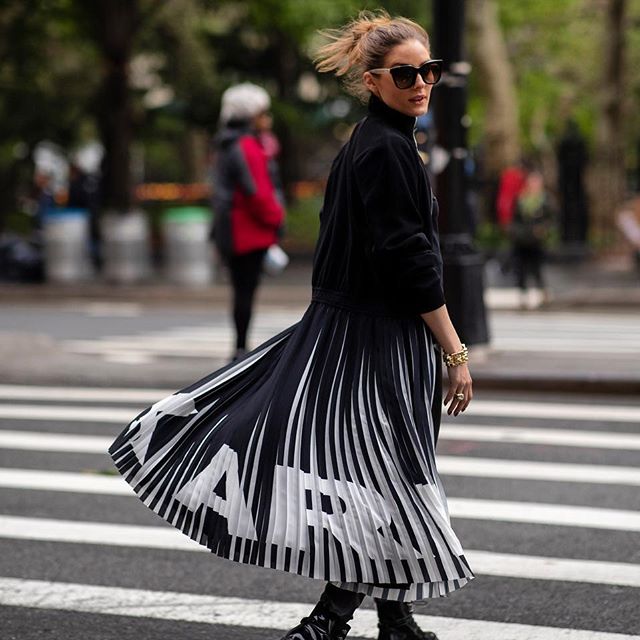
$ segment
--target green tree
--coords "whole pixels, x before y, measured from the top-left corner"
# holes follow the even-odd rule
[[[63,0],[5,0],[0,9],[0,229],[6,215],[16,209],[18,192],[30,179],[32,155],[35,145],[43,139],[49,139],[65,147],[75,144],[90,125],[89,107],[97,82],[94,71],[97,58],[78,27],[71,2]]]

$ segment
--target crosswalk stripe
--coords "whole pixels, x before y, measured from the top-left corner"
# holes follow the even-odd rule
[[[502,416],[532,418],[586,420],[591,421],[612,421],[629,422],[640,425],[640,406],[633,406],[557,403],[542,403],[511,401],[478,400],[474,399],[465,411],[466,415],[498,417]]]
[[[120,424],[124,426],[137,416],[138,410],[109,407],[81,407],[54,405],[22,405],[0,404],[0,418],[5,418],[27,420],[56,421],[70,421],[112,423]]]
[[[628,433],[600,432],[576,430],[498,426],[486,425],[456,424],[449,422],[442,426],[439,437],[440,440],[456,440],[524,444],[542,444],[556,446],[562,446],[627,450],[640,450],[640,435]]]
[[[228,356],[232,341],[231,336],[219,335],[206,340],[198,341],[193,339],[145,338],[109,340],[105,339],[95,340],[69,340],[63,342],[63,347],[74,353],[89,355],[104,355],[131,351],[158,356],[170,356],[202,359],[207,358]],[[609,341],[598,342],[587,339],[581,340],[560,338],[554,342],[543,338],[498,336],[492,342],[492,348],[501,351],[549,351],[571,353],[575,352],[597,354],[607,353],[619,355],[629,354],[629,349],[640,348],[640,341],[634,342],[627,341],[618,345]],[[272,336],[274,332],[267,332],[253,339],[257,342],[263,342]]]
[[[55,491],[94,494],[135,496],[132,488],[120,477],[57,471],[46,471],[26,469],[1,468],[0,473],[0,487],[16,489]]]
[[[437,461],[437,467],[439,472],[444,475],[496,478],[504,478],[570,482],[640,486],[640,469],[617,466],[552,463],[523,460],[488,459],[458,456],[438,456]]]
[[[629,354],[630,349],[640,350],[640,341],[631,344],[627,342],[619,345],[604,341],[600,343],[587,340],[577,340],[565,341],[561,339],[550,341],[543,338],[538,339],[530,338],[509,338],[502,336],[492,341],[492,348],[498,351],[529,351],[534,352],[549,351],[567,353],[581,353],[622,355]]]
[[[313,605],[305,603],[275,602],[252,599],[113,587],[12,578],[0,578],[0,605],[101,614],[127,616],[240,627],[287,630],[297,624],[300,619],[308,614]],[[416,622],[424,628],[433,630],[438,635],[466,640],[578,640],[640,640],[640,636],[594,631],[432,616],[416,614]],[[351,624],[352,635],[367,638],[378,638],[377,613],[369,609],[358,609]]]
[[[194,343],[187,341],[180,342],[175,340],[159,339],[154,340],[145,339],[117,340],[70,340],[63,343],[64,347],[76,353],[91,354],[99,354],[118,350],[121,351],[152,352],[158,355],[178,355],[193,358],[207,358],[217,355],[222,352],[226,353],[230,350],[231,340],[220,338],[215,345],[212,340],[199,343]],[[271,335],[264,335],[264,340],[268,339]]]
[[[96,388],[84,387],[42,386],[17,385],[1,384],[0,389],[0,399],[7,400],[27,400],[31,401],[52,400],[70,402],[145,403],[153,403],[167,396],[174,391],[165,389]]]
[[[0,448],[20,450],[33,450],[53,452],[74,452],[98,454],[104,454],[114,439],[114,436],[101,436],[66,434],[45,432],[31,432],[7,430],[0,430]]]
[[[169,526],[160,527],[22,517],[1,515],[0,520],[0,537],[14,539],[135,547],[141,548],[208,552],[208,550]],[[557,581],[583,582],[640,588],[640,565],[628,563],[607,562],[498,553],[466,549],[465,553],[475,573],[503,577]]]
[[[449,498],[448,501],[451,517],[484,520],[489,520],[576,527],[580,527],[626,531],[640,531],[640,512],[568,505],[460,498]]]
[[[444,475],[498,478],[527,479],[553,481],[640,486],[640,470],[631,467],[551,463],[522,460],[487,459],[481,458],[443,455],[438,458],[437,464],[439,472]],[[104,454],[114,438],[109,437],[48,433],[33,433],[17,431],[0,431],[0,448],[49,451],[54,452],[75,452]]]
[[[499,417],[514,417],[552,419],[565,419],[586,421],[629,422],[640,426],[640,406],[600,405],[588,405],[482,400],[473,400],[464,415]],[[41,405],[8,404],[0,404],[0,418],[48,420],[62,420],[112,422],[119,422],[125,424],[135,416],[136,410],[128,408],[99,406]],[[165,396],[154,396],[154,400],[158,400]],[[166,396],[174,392],[166,392]]]
[[[449,498],[448,503],[452,517],[483,520],[491,520],[577,527],[586,527],[625,531],[640,531],[640,512],[556,504],[459,498]],[[29,490],[59,491],[66,492],[134,496],[133,490],[119,477],[56,471],[47,471],[1,468],[0,473],[0,487]]]
[[[591,311],[587,312],[571,312],[555,311],[551,313],[544,311],[506,312],[490,316],[493,322],[502,322],[510,324],[515,321],[525,324],[538,324],[554,326],[587,326],[592,327],[594,331],[602,332],[603,327],[611,327],[626,323],[632,329],[637,330],[637,315],[633,313],[612,313]]]
[[[628,433],[602,432],[575,430],[463,424],[449,422],[441,429],[439,437],[439,441],[465,441],[488,442],[507,444],[543,444],[553,446],[562,446],[619,450],[640,450],[640,435]],[[91,453],[101,453],[113,439],[113,435],[97,436],[88,436],[69,434],[28,431],[0,430],[0,447],[8,448],[59,451],[75,451]]]

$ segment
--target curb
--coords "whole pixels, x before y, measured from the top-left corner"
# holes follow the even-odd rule
[[[524,375],[520,377],[511,376],[507,378],[497,374],[488,374],[484,375],[476,370],[473,375],[473,385],[475,390],[509,391],[528,392],[566,393],[586,395],[610,395],[614,396],[633,395],[640,396],[640,379],[588,378],[545,378]],[[639,410],[639,424],[640,422],[640,408]]]

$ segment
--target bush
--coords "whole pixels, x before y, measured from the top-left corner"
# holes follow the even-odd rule
[[[314,250],[318,235],[320,223],[319,215],[323,199],[321,195],[317,195],[298,199],[287,208],[286,230],[283,242],[285,249],[293,253],[311,254]]]

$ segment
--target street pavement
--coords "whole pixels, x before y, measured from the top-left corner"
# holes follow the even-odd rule
[[[48,384],[62,382],[70,384],[155,386],[182,387],[224,364],[233,352],[233,337],[226,303],[210,306],[169,304],[148,306],[140,302],[98,301],[70,302],[65,300],[54,303],[0,305],[0,382]],[[477,388],[594,392],[640,394],[640,324],[637,312],[629,310],[536,310],[492,309],[488,316],[491,341],[488,346],[473,346],[471,350],[471,368]],[[255,313],[250,342],[255,346],[299,320],[305,309],[304,303],[274,301],[269,290],[265,289]]]
[[[0,385],[0,637],[4,640],[107,640],[274,639],[309,611],[323,587],[318,582],[274,571],[243,566],[212,556],[146,509],[114,470],[105,448],[137,412],[171,391],[128,384],[124,387]],[[441,640],[640,640],[640,397],[490,392],[479,393],[467,412],[457,418],[445,417],[438,446],[438,465],[449,499],[453,521],[477,578],[460,592],[416,606],[420,624],[437,632]],[[370,598],[354,620],[352,638],[376,638],[375,617]],[[126,323],[112,319],[99,343],[138,334]],[[86,340],[78,328],[57,323],[57,339]],[[157,368],[173,357],[140,348]],[[176,331],[174,324],[159,322],[145,333]],[[100,367],[107,351],[95,351],[92,356]],[[181,321],[191,336],[198,323]],[[288,319],[274,316],[272,327]]]

